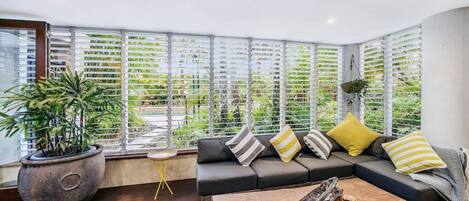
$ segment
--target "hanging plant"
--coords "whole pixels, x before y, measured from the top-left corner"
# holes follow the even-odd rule
[[[343,91],[349,95],[345,97],[347,101],[349,107],[350,107],[355,99],[359,99],[364,96],[365,93],[368,86],[368,82],[364,79],[360,79],[358,68],[353,68],[357,66],[354,59],[354,55],[351,56],[350,69],[351,73],[350,74],[350,81],[345,82],[340,85]]]
[[[351,94],[352,93],[359,94],[365,91],[365,88],[367,88],[368,84],[366,80],[362,79],[356,79],[354,80],[342,83],[341,86],[344,92]]]

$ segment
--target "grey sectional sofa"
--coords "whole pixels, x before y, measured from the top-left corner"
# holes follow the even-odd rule
[[[333,144],[333,150],[328,160],[318,159],[304,143],[303,138],[308,133],[296,133],[297,137],[303,146],[300,154],[293,160],[288,163],[281,162],[274,148],[268,140],[275,135],[260,135],[255,137],[267,148],[247,167],[241,166],[235,157],[225,144],[232,137],[208,138],[198,140],[197,177],[197,190],[200,196],[205,196],[258,189],[262,189],[311,182],[316,182],[333,177],[345,177],[356,176],[404,199],[412,201],[426,201],[443,200],[432,188],[412,180],[409,176],[397,173],[389,158],[382,148],[380,144],[395,139],[390,137],[381,136],[366,149],[362,155],[355,157],[349,156],[341,146],[329,138]]]

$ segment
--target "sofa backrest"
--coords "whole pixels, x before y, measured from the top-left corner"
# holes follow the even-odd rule
[[[255,136],[258,141],[265,146],[265,149],[255,158],[267,157],[278,156],[278,154],[273,146],[270,142],[269,140],[275,136],[274,134],[267,134],[263,135],[257,135]]]
[[[213,138],[207,138],[199,139],[197,145],[198,150],[197,163],[201,164],[204,163],[216,162],[223,161],[236,160],[235,156],[231,151],[225,144],[231,137],[215,137]]]
[[[226,137],[219,137],[207,138],[199,139],[197,144],[198,152],[197,162],[200,164],[205,163],[218,162],[222,161],[237,160],[235,156],[225,144],[229,140],[233,137],[231,135]],[[265,146],[264,151],[259,154],[256,158],[278,156],[278,154],[273,146],[269,140],[274,137],[274,134],[266,134],[264,135],[256,135],[256,139]],[[303,138],[305,136],[309,133],[307,132],[295,132],[295,136],[296,135],[302,147],[300,152],[305,153],[309,153],[313,152],[305,145]],[[328,137],[333,145],[332,151],[343,151],[344,149],[332,139]],[[322,133],[325,134],[325,132]]]
[[[381,136],[377,138],[374,142],[372,142],[368,148],[364,150],[364,154],[371,155],[375,156],[376,157],[388,160],[390,160],[389,156],[388,156],[381,145],[383,143],[389,142],[394,140],[398,138],[397,137],[391,136],[387,136],[381,135]]]

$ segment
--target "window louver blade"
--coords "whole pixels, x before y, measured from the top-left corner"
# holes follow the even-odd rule
[[[67,67],[69,68],[73,68],[72,61],[72,40],[70,28],[52,27],[50,34],[50,38],[49,61],[49,67],[50,67],[49,71],[51,77],[58,77],[61,72],[65,71]]]
[[[122,36],[120,32],[114,31],[76,30],[75,35],[75,68],[84,74],[86,78],[106,88],[106,95],[110,98],[121,99],[121,69],[122,61],[121,56],[122,40]],[[115,152],[121,150],[121,140],[122,136],[121,121],[120,117],[115,117],[107,119],[96,124],[96,130],[98,138],[98,142],[103,145],[106,152]]]
[[[210,37],[201,36],[173,35],[172,40],[172,64],[171,68],[172,72],[172,97],[173,95],[172,107],[173,144],[178,147],[195,147],[197,139],[208,135],[209,121],[209,106],[210,62]]]
[[[8,50],[6,52],[14,54],[10,55],[3,55],[3,58],[7,59],[8,58],[17,60],[13,62],[18,63],[18,68],[14,75],[16,80],[16,84],[33,84],[36,80],[36,31],[27,29],[22,29],[15,33],[13,33],[17,36],[11,37],[4,35],[5,42],[10,41],[8,42],[14,43],[18,47],[14,51]],[[34,133],[29,130],[27,135],[21,134],[19,136],[20,140],[20,155],[24,156],[33,152],[36,151]],[[10,68],[5,66],[5,69]]]
[[[247,97],[248,83],[248,39],[238,39],[232,38],[216,37],[214,40],[214,110],[214,134],[220,136],[237,134],[242,126],[246,124]]]
[[[282,42],[277,41],[259,40],[253,40],[251,52],[252,54],[251,62],[252,70],[252,105],[253,133],[257,134],[268,133],[277,133],[280,128],[279,116],[280,114],[280,73],[283,63],[283,47]]]
[[[378,132],[384,133],[384,108],[385,96],[384,98],[385,90],[385,86],[384,81],[385,76],[384,61],[384,41],[381,39],[373,41],[365,43],[360,46],[360,63],[363,73],[364,78],[368,83],[368,87],[366,93],[364,97],[364,121],[366,126]]]
[[[286,43],[286,73],[287,77],[286,90],[286,123],[295,131],[309,131],[311,125],[310,96],[312,91],[311,84],[311,76],[315,68],[313,59],[314,45],[306,43]]]
[[[304,132],[316,126],[323,130],[331,129],[343,117],[342,92],[338,87],[342,80],[342,48],[338,46],[315,45],[308,43],[193,35],[164,34],[147,32],[61,27],[53,27],[51,34],[50,70],[51,76],[55,76],[69,66],[83,73],[89,79],[107,88],[106,95],[123,101],[125,106],[121,117],[110,119],[95,125],[100,143],[104,145],[106,152],[120,153],[142,151],[167,147],[188,148],[196,146],[197,139],[213,135],[219,136],[234,135],[244,125],[250,125],[254,134],[276,134],[282,125],[289,124],[295,131]]]
[[[164,148],[168,146],[167,142],[168,120],[167,112],[168,106],[168,39],[167,35],[160,34],[140,33],[130,32],[126,34],[126,51],[128,78],[128,125],[127,150],[142,150],[160,148]]]
[[[420,129],[421,105],[421,49],[422,41],[421,36],[422,32],[421,27],[416,27],[411,29],[390,35],[388,39],[389,47],[391,49],[388,56],[391,60],[392,72],[392,135],[402,135],[407,134],[417,129]]]
[[[342,47],[326,46],[318,46],[316,52],[317,83],[316,96],[316,105],[317,125],[320,130],[329,130],[335,126],[338,121],[342,120],[342,90],[338,86],[342,81]]]

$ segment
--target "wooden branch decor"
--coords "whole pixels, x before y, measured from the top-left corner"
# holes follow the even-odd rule
[[[331,201],[342,200],[341,198],[343,194],[343,190],[336,186],[339,180],[337,177],[333,177],[321,183],[320,186],[314,189],[300,200],[301,201]]]
[[[301,201],[355,201],[355,199],[351,196],[343,195],[343,190],[338,186],[337,185],[339,180],[336,176],[322,182],[319,187],[318,187],[314,189],[300,200]]]

